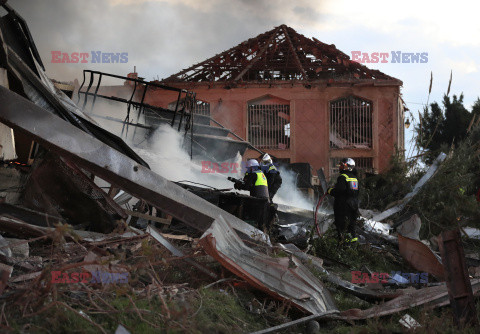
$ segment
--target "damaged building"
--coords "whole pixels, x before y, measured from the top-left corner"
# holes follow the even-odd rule
[[[403,147],[403,110],[399,95],[400,81],[350,61],[343,53],[314,39],[309,40],[283,25],[161,82],[148,82],[133,73],[125,77],[86,69],[78,96],[72,95],[72,85],[49,80],[26,22],[6,2],[2,2],[0,45],[0,134],[2,163],[0,167],[0,271],[0,330],[70,332],[87,328],[100,333],[171,332],[245,332],[268,333],[306,324],[333,328],[379,317],[392,316],[416,306],[437,308],[452,304],[458,323],[477,322],[472,300],[480,291],[480,279],[470,279],[465,273],[469,265],[480,268],[480,260],[465,257],[459,233],[445,233],[438,240],[439,252],[419,240],[420,220],[413,217],[396,230],[384,220],[403,210],[448,158],[442,153],[409,193],[384,212],[366,212],[371,219],[362,219],[362,246],[352,252],[366,250],[371,257],[387,259],[401,270],[418,270],[434,276],[407,288],[397,275],[382,274],[386,281],[355,284],[336,271],[340,267],[373,278],[379,269],[350,259],[332,259],[320,243],[329,240],[320,233],[312,234],[318,211],[279,206],[279,217],[291,231],[305,221],[304,248],[297,243],[281,242],[260,227],[259,218],[250,216],[244,211],[254,211],[259,200],[227,189],[193,186],[171,181],[155,172],[134,147],[101,126],[94,118],[102,118],[116,123],[140,144],[162,123],[183,135],[191,159],[231,160],[233,151],[248,157],[267,151],[288,162],[309,162],[315,169],[330,165],[329,173],[334,173],[335,160],[346,155],[355,157],[363,169],[385,170],[395,145]],[[93,107],[98,98],[126,108],[127,117],[101,114]],[[407,329],[421,325],[405,313],[400,322]],[[121,80],[120,86],[100,87],[103,77]],[[215,307],[238,309],[217,314]],[[342,297],[350,296],[354,302],[341,304]],[[214,319],[210,324],[202,324],[201,317]],[[329,216],[326,210],[319,213],[325,222]],[[233,320],[221,327],[228,316]],[[247,313],[248,322],[239,318]]]
[[[160,82],[174,87],[196,91],[195,113],[209,116],[246,140],[259,149],[270,153],[282,161],[290,163],[309,163],[315,171],[323,167],[327,176],[334,174],[341,157],[352,157],[359,168],[372,172],[381,172],[386,170],[396,146],[401,151],[404,147],[404,110],[400,92],[402,81],[353,61],[333,45],[326,44],[314,38],[307,38],[286,25],[282,25],[246,41],[232,48],[166,78]],[[145,100],[151,104],[167,108],[176,103],[175,95],[165,91],[156,90],[147,93]],[[249,150],[245,157],[258,157],[258,152]]]

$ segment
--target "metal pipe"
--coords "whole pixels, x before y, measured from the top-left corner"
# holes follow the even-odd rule
[[[92,103],[91,110],[93,110],[95,103],[97,95],[101,82],[102,78],[102,73],[101,75],[100,73],[99,78],[95,91],[94,96]]]
[[[144,105],[143,105],[147,90],[148,90],[148,84],[149,83],[145,84],[144,89],[138,110],[137,119],[137,123],[139,122],[140,116],[143,109]],[[136,129],[138,128],[134,128],[134,132],[133,134],[132,141],[134,141],[136,133]],[[136,82],[135,85],[136,87]]]
[[[87,94],[85,97],[84,103],[82,109],[85,109],[86,104],[87,104],[88,93],[93,83],[94,78],[93,74],[91,74],[90,79],[90,81],[86,92]]]
[[[174,114],[172,120],[171,126],[172,126],[173,128],[174,124],[176,117],[177,111],[181,96],[181,92],[179,92],[177,99],[176,106],[175,104]]]
[[[77,96],[78,94],[77,105],[78,105],[80,101],[80,94],[81,90],[83,87],[85,82],[86,76],[85,77],[86,70],[84,70],[83,73],[83,80],[81,85],[79,89],[78,88]]]

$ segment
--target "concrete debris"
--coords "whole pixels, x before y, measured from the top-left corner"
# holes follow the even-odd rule
[[[399,321],[400,324],[406,328],[409,329],[413,330],[417,328],[420,328],[421,326],[417,321],[408,314],[405,314]]]
[[[360,216],[368,220],[368,219],[372,219],[374,216],[379,214],[380,213],[379,211],[369,210],[359,208],[359,210]]]
[[[465,227],[467,228],[463,228],[463,230],[469,238],[476,239],[480,240],[480,229],[469,227]]]
[[[307,239],[309,230],[308,228],[308,231],[305,223],[292,223],[294,224],[281,225],[279,228],[279,236],[287,242],[292,242],[292,240],[299,239]]]
[[[419,234],[421,226],[421,222],[420,217],[416,214],[414,214],[408,219],[399,225],[396,229],[397,232],[403,236],[411,239],[420,240]]]
[[[12,257],[14,257],[24,259],[29,257],[29,245],[27,241],[25,240],[18,239],[12,238],[5,238],[6,242],[7,241],[12,252]]]
[[[372,219],[367,219],[369,220],[364,220],[364,227],[367,232],[372,232],[383,235],[384,236],[389,236],[390,234],[391,227],[389,224],[380,222]]]

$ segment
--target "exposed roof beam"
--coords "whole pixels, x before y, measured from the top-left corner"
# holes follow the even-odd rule
[[[245,73],[252,68],[254,64],[258,62],[258,61],[268,48],[270,44],[276,36],[280,28],[281,27],[277,27],[264,46],[260,51],[255,58],[251,60],[249,64],[234,78],[233,82],[235,82],[242,78]]]
[[[305,80],[309,79],[302,65],[291,40],[285,25],[282,25],[281,27],[284,32],[292,53],[293,53],[294,59],[299,69],[302,72],[303,78]]]

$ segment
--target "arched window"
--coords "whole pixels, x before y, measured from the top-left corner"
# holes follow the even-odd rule
[[[269,96],[264,97],[248,102],[248,139],[252,145],[261,149],[289,149],[290,145],[290,108],[289,101]]]
[[[354,96],[343,98],[330,102],[330,127],[329,132],[330,144],[330,148],[337,149],[345,149],[360,148],[367,149],[372,148],[373,116],[373,108],[371,102]]]

